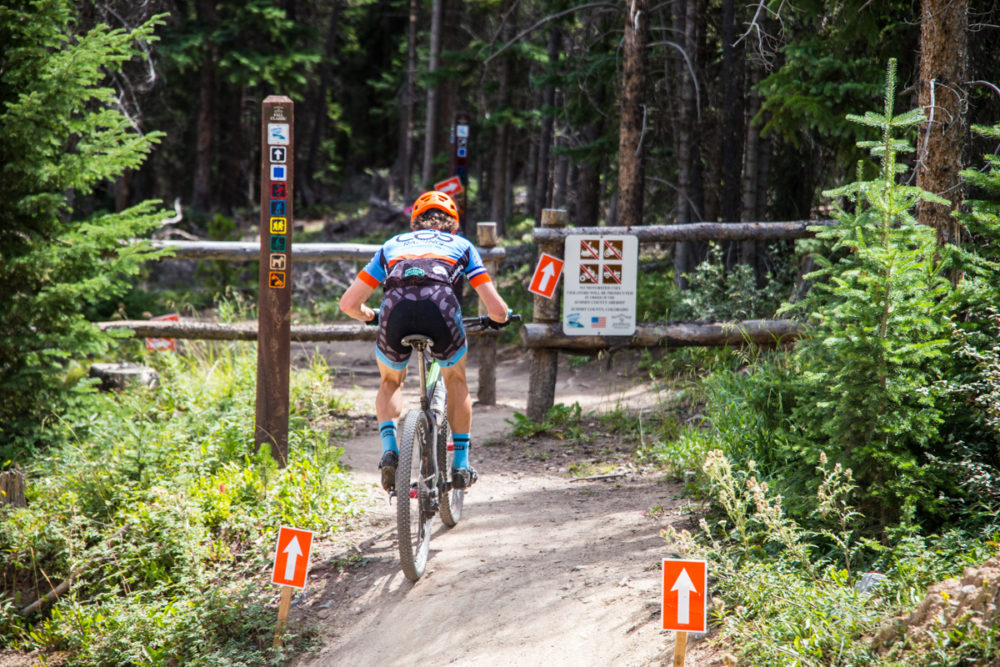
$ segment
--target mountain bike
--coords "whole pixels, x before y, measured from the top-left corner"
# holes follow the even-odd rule
[[[421,392],[419,408],[413,408],[407,413],[400,429],[399,450],[394,493],[397,498],[397,533],[401,565],[406,578],[416,582],[424,573],[429,552],[433,519],[439,512],[442,522],[449,528],[455,526],[462,517],[465,490],[454,488],[448,478],[453,458],[453,445],[450,440],[450,429],[446,416],[446,391],[438,363],[430,356],[431,339],[423,335],[410,335],[402,338],[402,343],[412,348],[417,354]],[[487,316],[462,319],[469,332],[496,326]],[[501,327],[521,319],[520,315],[512,315]]]

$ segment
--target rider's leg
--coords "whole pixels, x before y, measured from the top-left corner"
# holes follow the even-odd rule
[[[465,370],[465,356],[452,366],[442,368],[442,374],[447,391],[447,406],[448,420],[451,425],[454,448],[453,469],[468,471],[461,480],[453,473],[453,483],[459,488],[470,486],[478,477],[469,464],[469,453],[472,410],[472,401],[467,384]]]
[[[376,398],[375,404],[382,445],[382,454],[379,466],[381,471],[382,485],[386,490],[391,490],[394,486],[395,471],[398,461],[398,449],[396,439],[396,420],[401,413],[402,405],[402,384],[405,377],[406,369],[395,369],[385,364],[381,360],[377,360],[381,378],[381,382]]]
[[[398,419],[402,409],[402,394],[401,387],[406,374],[406,368],[395,369],[376,359],[381,378],[380,386],[376,396],[375,404],[376,414],[379,422]]]
[[[447,416],[453,432],[469,433],[471,429],[472,413],[472,399],[467,385],[465,356],[464,356],[453,365],[441,367],[442,375],[447,391]]]

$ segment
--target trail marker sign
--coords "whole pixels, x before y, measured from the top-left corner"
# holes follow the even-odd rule
[[[551,299],[562,273],[564,263],[561,259],[545,253],[541,253],[534,273],[528,288],[530,292],[537,294],[545,298]]]
[[[707,625],[707,566],[705,560],[691,560],[663,559],[663,579],[662,612],[663,629],[681,632],[705,632]]]
[[[563,280],[563,334],[570,335],[633,336],[636,328],[636,290],[638,267],[638,237],[634,235],[568,235],[565,240],[564,250],[565,264],[565,276]]]
[[[146,337],[145,344],[148,351],[176,351],[176,341],[172,338],[168,338]],[[179,321],[179,315],[175,313],[164,315],[151,318],[151,321]]]
[[[461,180],[457,175],[434,184],[434,189],[453,197],[453,198],[464,190]]]
[[[313,536],[312,531],[282,526],[279,531],[272,576],[272,583],[301,589],[305,587],[305,582],[309,566],[311,547]]]

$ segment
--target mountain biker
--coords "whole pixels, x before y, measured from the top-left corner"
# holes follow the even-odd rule
[[[402,386],[411,349],[400,342],[405,335],[424,334],[434,340],[430,352],[439,363],[447,392],[447,417],[453,432],[454,452],[452,486],[459,489],[469,488],[479,477],[469,460],[472,402],[466,380],[466,359],[467,345],[460,304],[454,288],[463,273],[486,307],[490,321],[499,325],[507,321],[510,311],[491,279],[475,246],[464,237],[456,235],[459,225],[459,211],[450,195],[431,190],[419,196],[413,205],[409,231],[395,236],[384,243],[340,298],[339,308],[355,320],[378,325],[376,356],[381,379],[375,405],[382,443],[380,466],[382,486],[389,492],[394,488],[398,453],[395,425],[402,411]],[[378,312],[364,304],[380,284],[384,287],[384,299]]]

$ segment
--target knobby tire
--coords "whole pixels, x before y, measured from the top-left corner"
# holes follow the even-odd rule
[[[416,498],[410,498],[410,487],[420,480],[424,464],[421,460],[421,452],[430,452],[431,448],[424,445],[430,430],[426,417],[420,409],[413,409],[407,415],[403,423],[399,448],[399,459],[396,474],[397,509],[397,532],[401,565],[405,576],[412,581],[417,581],[424,572],[428,556],[431,533],[431,521],[424,509],[428,499],[425,493],[418,493]]]
[[[442,418],[438,430],[437,454],[438,458],[438,468],[441,473],[441,487],[440,515],[443,523],[448,527],[454,527],[461,518],[464,499],[464,489],[452,489],[448,491],[445,482],[450,474],[453,458],[453,452],[447,450],[447,444],[451,436],[450,426],[445,418]],[[443,384],[437,390],[443,390]]]

